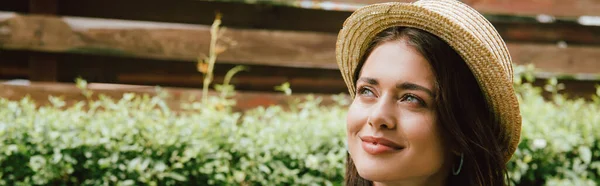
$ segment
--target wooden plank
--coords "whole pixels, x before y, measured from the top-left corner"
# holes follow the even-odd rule
[[[87,100],[87,98],[81,94],[81,90],[77,89],[74,84],[66,83],[25,83],[24,85],[21,83],[0,83],[0,97],[6,98],[10,100],[18,100],[28,96],[40,105],[49,105],[48,97],[51,95],[61,97],[67,102],[67,106],[78,102]],[[284,105],[295,99],[304,98],[308,94],[296,94],[292,96],[287,96],[281,93],[237,92],[233,98],[237,102],[235,110],[244,110],[254,108],[259,106]],[[98,95],[102,94],[115,99],[120,99],[124,93],[132,93],[153,95],[157,95],[156,88],[151,86],[128,85],[118,84],[108,84],[90,83],[87,88],[95,93],[93,99],[98,99]],[[167,92],[170,96],[164,99],[171,109],[181,111],[181,103],[185,102],[188,103],[192,101],[199,101],[201,97],[202,93],[201,89],[167,88],[162,88],[162,90]],[[330,96],[322,94],[312,94],[322,97],[324,105],[329,105],[334,103]],[[219,93],[210,91],[210,95],[215,95]]]
[[[61,18],[55,17],[15,15],[14,13],[0,12],[0,20],[4,20],[0,25],[4,27],[4,32],[8,32],[12,29],[20,29],[15,27],[20,27],[22,33],[23,27],[29,27],[28,37],[34,37],[36,33],[47,33],[58,34],[63,37],[70,36],[69,34],[82,35],[77,37],[100,37],[100,34],[106,37],[120,37],[124,35],[125,39],[141,39],[136,37],[150,37],[174,35],[180,34],[208,36],[208,28],[204,26],[185,24],[171,24],[152,22],[147,22],[129,21],[106,19],[94,19],[75,17],[67,17]],[[555,20],[551,23],[539,23],[536,18],[528,17],[500,16],[487,16],[505,40],[511,42],[535,42],[550,43],[563,41],[574,44],[593,45],[600,45],[600,26],[587,26],[568,20]],[[232,28],[233,33],[240,33],[234,31],[244,31],[248,34],[261,34],[266,37],[270,37],[269,34],[279,32],[266,31],[262,31],[254,29],[240,29]],[[329,23],[323,22],[324,25],[329,25],[327,29],[336,34],[341,26],[342,19]],[[320,30],[308,30],[305,28],[298,28],[299,30],[312,31],[310,32],[298,31],[282,33],[295,33],[300,37],[313,34],[322,35],[327,35],[327,34],[315,32]],[[59,42],[78,42],[77,38],[65,38]],[[157,45],[149,41],[143,45]],[[243,35],[231,35],[231,37],[243,37]],[[319,41],[306,41],[308,44],[317,42]],[[90,38],[94,41],[93,39],[107,39],[105,38]],[[47,37],[44,39],[51,39],[54,37]],[[157,32],[164,32],[164,34],[156,33]],[[150,36],[139,35],[141,34],[146,34]],[[282,36],[292,35],[294,34],[287,34]],[[262,42],[268,45],[267,41]],[[252,52],[262,52],[260,50]],[[212,14],[208,17],[212,18]],[[152,32],[151,36],[148,32]]]
[[[586,45],[600,45],[600,26],[583,26],[577,23],[564,21],[559,21],[547,24],[539,23],[531,23],[531,20],[511,21],[505,20],[511,18],[505,18],[505,19],[494,17],[490,17],[491,20],[495,27],[503,38],[508,42],[524,42],[547,43],[555,43],[563,41],[569,44]]]
[[[29,76],[29,69],[16,67],[8,66],[0,66],[0,79],[7,79],[24,78],[28,78]]]
[[[78,18],[64,18],[36,16],[18,16],[13,14],[3,13],[4,20],[0,26],[5,32],[0,34],[10,38],[17,34],[21,37],[13,39],[42,40],[40,41],[31,41],[31,44],[57,43],[64,45],[68,44],[78,46],[87,39],[93,44],[92,48],[76,48],[71,50],[94,50],[117,53],[123,52],[110,48],[102,49],[102,45],[121,44],[129,41],[114,41],[118,37],[122,40],[130,40],[137,39],[138,44],[142,47],[154,47],[167,44],[188,47],[190,42],[205,42],[209,35],[208,27],[182,24],[162,24],[150,22],[126,22],[115,20],[105,20]],[[563,41],[572,44],[600,45],[600,26],[585,26],[563,21],[552,24],[532,24],[530,18],[519,18],[515,21],[505,21],[512,18],[491,17],[497,29],[506,41],[527,42],[538,42],[553,43]],[[271,38],[273,36],[279,36],[272,39],[261,41],[262,45],[256,47],[268,47],[274,45],[282,45],[281,48],[285,48],[288,42],[281,43],[269,42],[269,40],[303,38],[299,41],[289,41],[293,42],[305,42],[299,46],[313,47],[323,47],[322,43],[326,43],[336,39],[331,34],[327,40],[303,40],[314,35],[324,38],[327,34],[311,32],[281,32],[241,29],[231,29],[235,31],[226,32],[226,36],[235,39],[242,38],[252,41],[254,38],[246,38],[245,35],[263,35],[257,39]],[[161,43],[142,39],[141,37],[162,37],[168,40]],[[174,43],[169,41],[183,36],[191,38],[187,43]],[[247,48],[256,50],[250,52],[254,54],[265,53],[269,51]],[[297,47],[288,47],[282,52],[287,53]],[[237,48],[245,48],[247,42],[237,42],[242,44]],[[246,57],[231,53],[233,58]],[[299,61],[306,60],[301,57],[296,57]],[[206,51],[206,48],[191,48]],[[48,35],[47,38],[35,35]],[[173,49],[174,46],[167,46],[167,49]],[[269,58],[270,54],[262,54]],[[137,46],[121,46],[125,47],[139,47]],[[149,49],[145,50],[161,50],[159,49]],[[180,56],[175,52],[175,57]],[[153,51],[145,51],[149,54]],[[91,43],[82,43],[88,45]],[[127,55],[126,51],[123,55]],[[288,34],[275,34],[280,33]]]
[[[470,5],[479,11],[487,13],[498,14],[522,14],[531,15],[546,14],[556,16],[564,16],[577,17],[582,15],[599,16],[600,14],[600,3],[596,0],[579,0],[575,1],[553,0],[537,1],[539,0],[501,0],[503,1],[495,0],[466,0],[466,3]]]
[[[508,43],[509,51],[513,60],[517,64],[533,64],[538,68],[546,72],[567,73],[565,74],[573,73],[571,74],[580,73],[600,74],[600,51],[600,47],[593,47],[570,45],[565,43],[549,44],[542,44]]]
[[[576,17],[586,15],[596,16],[600,15],[600,2],[593,0],[578,0],[574,1],[556,0],[546,0],[542,1],[536,0],[460,0],[463,2],[471,6],[475,9],[486,14],[500,14],[523,15],[531,15],[546,14],[556,16],[563,16]],[[370,4],[388,2],[390,0],[330,0],[330,2],[357,4]],[[400,2],[413,2],[417,0],[396,0]]]
[[[0,44],[6,49],[29,50],[47,52],[61,52],[134,57],[154,59],[184,61],[195,61],[200,53],[208,51],[209,32],[207,26],[201,26],[182,24],[157,24],[145,22],[104,20],[81,18],[62,18],[43,16],[20,16],[16,15],[0,22],[0,29],[10,30],[0,34]],[[236,41],[237,45],[231,47],[219,56],[220,63],[310,68],[337,69],[334,56],[336,36],[332,34],[309,32],[253,30],[249,29],[231,29],[225,31],[222,38]],[[540,44],[508,43],[515,62],[520,64],[531,63],[539,64],[543,71],[569,73],[600,73],[597,60],[600,56],[600,47],[577,45],[573,45],[569,42],[553,42],[549,44]],[[600,37],[593,35],[585,35],[565,30],[564,35],[580,35],[584,38],[599,39]],[[520,33],[510,29],[503,31],[513,33],[514,37],[526,37],[531,35]],[[532,33],[541,33],[552,34],[542,30],[538,30]],[[566,44],[567,49],[560,48]],[[553,56],[544,58],[538,56]]]
[[[60,8],[59,15],[118,19],[181,23],[210,25],[213,21],[215,12],[221,12],[223,16],[223,26],[227,27],[261,29],[288,30],[319,31],[337,32],[341,26],[344,19],[350,15],[350,12],[319,10],[321,9],[309,9],[287,6],[281,6],[265,4],[250,4],[242,2],[223,2],[188,0],[173,1],[157,0],[105,0],[101,1],[93,0],[64,0],[59,3]],[[136,13],[131,13],[133,9]]]
[[[568,79],[562,79],[557,82],[565,85],[565,89],[558,92],[572,99],[577,99],[582,98],[590,100],[594,94],[596,96],[596,85],[600,85],[600,81],[584,81]],[[549,82],[545,79],[538,79],[533,82],[533,86],[539,87],[543,87]],[[552,93],[545,91],[543,91],[541,95],[550,100],[552,99]]]
[[[201,53],[207,53],[210,36],[209,27],[201,26],[177,24],[157,24],[145,22],[120,21],[77,18],[64,18],[41,16],[20,16],[16,15],[0,22],[0,29],[8,30],[8,32],[0,33],[0,44],[6,49],[32,50],[37,51],[82,53],[142,57],[157,59],[171,59],[185,61],[195,61]],[[227,63],[272,65],[277,66],[323,68],[333,69],[337,67],[333,59],[336,36],[331,34],[288,31],[275,31],[240,29],[229,29],[224,31],[222,38],[235,41],[237,45],[233,46],[219,56],[219,60]]]
[[[180,1],[168,4],[157,0],[145,0],[147,6],[142,7],[134,5],[142,1],[120,2],[121,7],[110,6],[113,0],[106,3],[101,3],[88,0],[83,0],[79,1],[62,1],[60,5],[67,8],[61,12],[65,15],[72,15],[81,16],[94,15],[94,17],[116,18],[119,17],[135,17],[139,20],[170,19],[165,22],[179,22],[172,19],[192,21],[188,15],[193,15],[208,10],[213,11],[217,9],[229,12],[227,9],[236,9],[231,11],[232,12],[248,11],[248,9],[265,14],[278,13],[295,8],[319,10],[325,10],[352,11],[362,6],[369,4],[391,2],[388,0],[330,0],[326,1],[320,0],[297,0],[277,1],[233,2],[229,0],[203,1]],[[542,2],[538,0],[460,0],[484,14],[526,15],[535,16],[542,14],[563,17],[596,16],[600,15],[600,3],[594,0],[577,0],[576,2],[560,0],[546,0]],[[154,16],[147,14],[151,12],[163,12],[171,18]],[[126,9],[134,8],[139,10],[137,15],[126,15]],[[169,10],[159,9],[159,7],[172,7],[171,10],[182,10],[177,12]],[[417,0],[396,0],[396,2],[413,2]],[[102,12],[103,8],[105,10],[114,9],[116,12]],[[282,15],[289,16],[287,13]]]
[[[191,87],[202,87],[203,77],[201,73],[196,71],[196,65],[193,63],[185,63],[173,61],[138,59],[103,56],[75,55],[66,55],[61,59],[65,59],[61,71],[61,81],[66,82],[71,82],[77,77],[82,77],[94,82],[103,82],[125,84],[159,85],[164,86]],[[250,91],[263,91],[270,92],[274,91],[274,87],[288,81],[294,90],[294,92],[309,92],[322,93],[341,92],[345,91],[345,86],[338,69],[304,68],[283,67],[260,65],[245,65],[248,70],[237,73],[230,82],[239,90]],[[228,71],[236,66],[232,64],[216,63],[214,73],[215,76],[214,83],[222,83],[224,77]],[[115,75],[114,79],[102,79],[102,75],[110,72]]]
[[[214,13],[218,11],[223,13],[223,26],[238,28],[308,31],[337,33],[341,27],[343,22],[351,13],[355,9],[361,6],[353,5],[348,5],[349,2],[370,4],[371,3],[387,1],[388,0],[347,0],[317,1],[295,0],[288,3],[282,3],[292,6],[283,6],[260,3],[252,4],[241,2],[188,1],[181,1],[173,2],[161,0],[130,0],[126,1],[114,0],[97,1],[91,0],[67,0],[59,2],[60,10],[59,15],[106,18],[167,22],[173,22],[210,25],[213,21]],[[539,14],[548,14],[557,19],[569,20],[579,26],[578,19],[582,16],[600,16],[600,4],[591,0],[578,0],[576,4],[569,1],[551,0],[540,3],[535,0],[492,0],[465,0],[464,2],[473,6],[485,15],[519,15],[531,18],[534,25],[541,24],[537,19]],[[112,6],[116,3],[120,6]],[[130,12],[135,9],[135,13]],[[329,11],[333,9],[338,11]]]
[[[340,78],[321,78],[299,77],[273,76],[247,75],[239,75],[230,82],[239,90],[251,91],[274,92],[274,87],[280,85],[285,82],[289,82],[292,88],[295,92],[306,93],[342,93],[347,91],[344,81]],[[203,78],[201,75],[195,75],[177,74],[166,76],[158,76],[155,74],[146,74],[124,74],[119,76],[118,82],[130,84],[143,84],[147,85],[158,84],[163,84],[190,87],[201,87]],[[219,84],[223,82],[223,76],[215,76],[215,83]]]

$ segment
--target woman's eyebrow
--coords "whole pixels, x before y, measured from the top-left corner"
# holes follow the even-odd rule
[[[404,82],[404,83],[397,84],[396,87],[397,89],[406,90],[413,90],[426,92],[428,94],[432,97],[435,97],[435,94],[429,89],[424,87],[417,84],[412,83],[408,82]]]
[[[360,81],[364,82],[368,84],[374,85],[378,85],[379,84],[377,80],[373,78],[367,77],[362,77],[357,80]]]

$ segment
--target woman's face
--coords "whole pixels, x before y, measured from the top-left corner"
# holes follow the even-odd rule
[[[442,138],[435,110],[435,96],[437,92],[435,88],[435,78],[429,63],[424,57],[413,48],[401,40],[382,43],[371,52],[362,68],[359,78],[356,83],[357,89],[356,96],[350,107],[347,117],[347,138],[349,146],[349,152],[360,176],[381,185],[415,184],[432,185],[443,182],[449,171],[447,151]]]

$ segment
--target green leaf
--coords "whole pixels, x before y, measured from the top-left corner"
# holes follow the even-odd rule
[[[258,168],[263,172],[267,174],[270,174],[271,172],[271,171],[267,166],[260,164],[262,165],[258,165]]]
[[[288,96],[292,94],[292,90],[289,83],[290,82],[286,82],[280,85],[275,87],[275,90],[278,91],[284,92]]]
[[[244,172],[239,171],[235,171],[234,173],[234,177],[236,182],[241,183],[244,181],[246,176]]]
[[[578,149],[579,155],[580,153],[580,158],[582,159],[584,163],[589,164],[591,162],[592,156],[592,152],[589,147],[581,146]]]
[[[121,182],[117,185],[126,186],[130,186],[135,185],[135,181],[133,180],[125,180]]]
[[[46,159],[42,156],[38,155],[34,156],[32,156],[29,161],[29,167],[34,171],[40,171],[44,166],[45,168],[46,163]]]
[[[184,176],[180,174],[173,172],[167,172],[166,174],[165,172],[165,177],[168,177],[178,181],[183,182],[187,180],[188,179]]]

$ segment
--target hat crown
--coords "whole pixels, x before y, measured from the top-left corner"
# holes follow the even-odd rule
[[[446,17],[461,26],[466,30],[468,30],[478,38],[488,47],[489,47],[502,67],[506,72],[507,77],[509,81],[512,81],[513,76],[512,61],[506,45],[493,25],[481,14],[471,7],[456,0],[422,0],[414,3],[414,5],[421,6]],[[447,8],[449,7],[455,7],[453,8]]]

